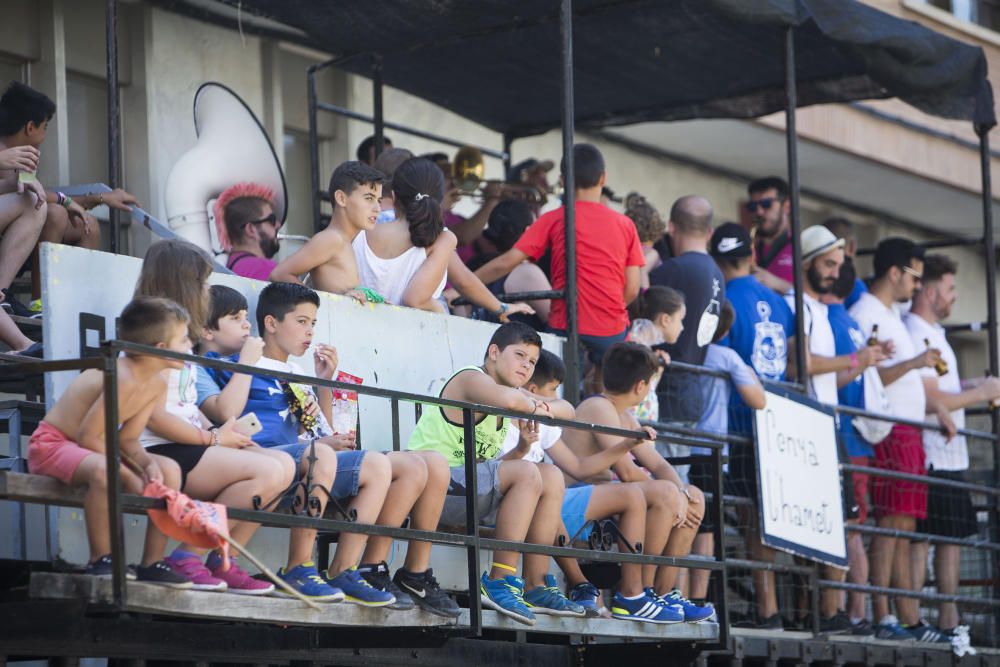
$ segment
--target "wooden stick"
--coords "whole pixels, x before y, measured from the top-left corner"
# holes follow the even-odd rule
[[[248,550],[237,542],[226,536],[219,535],[219,537],[226,540],[230,546],[234,547],[237,551],[255,566],[280,588],[290,595],[298,599],[315,610],[322,611],[322,609],[319,605],[298,592],[261,562]]]

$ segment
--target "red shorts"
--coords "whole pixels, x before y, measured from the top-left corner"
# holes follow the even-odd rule
[[[870,508],[867,497],[870,477],[867,473],[863,473],[852,471],[851,476],[853,488],[853,500],[857,510],[856,518],[859,524],[864,524],[869,514]],[[870,457],[866,456],[853,456],[849,458],[851,464],[857,466],[870,467],[871,463]]]
[[[925,459],[921,430],[913,426],[895,424],[886,440],[875,446],[875,467],[891,471],[920,475],[926,475]],[[899,515],[925,519],[927,515],[928,488],[926,484],[907,480],[889,479],[875,476],[872,486],[874,511],[877,518],[893,515]]]
[[[29,439],[28,458],[28,468],[31,473],[53,477],[67,484],[71,484],[74,475],[81,462],[86,458],[97,453],[79,446],[58,429],[42,421]]]

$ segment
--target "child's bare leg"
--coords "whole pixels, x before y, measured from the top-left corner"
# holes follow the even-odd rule
[[[682,557],[689,555],[703,515],[705,504],[703,493],[697,487],[688,485],[688,490],[692,499],[689,505],[696,520],[695,525],[678,527],[672,531],[663,554],[667,556]],[[658,569],[655,580],[654,587],[656,591],[665,593],[670,591],[676,587],[678,572],[678,567],[664,566]]]
[[[529,543],[547,545],[553,545],[561,522],[561,509],[565,486],[563,474],[559,469],[550,464],[537,464],[542,482],[542,489],[525,541]],[[524,564],[524,577],[527,589],[544,585],[544,577],[548,570],[550,557],[542,554],[527,554],[523,556]]]
[[[315,543],[316,529],[295,528],[290,530],[287,570],[289,570],[311,560]],[[316,444],[315,449],[316,460],[312,470],[312,479],[313,483],[327,489],[331,489],[337,469],[336,453],[330,448],[324,445]],[[303,454],[299,467],[299,474],[304,477],[309,470],[308,451]],[[320,503],[321,512],[325,507],[327,499],[325,494],[321,491],[314,495]]]
[[[147,519],[147,528],[141,565],[148,566],[160,560],[163,556],[169,539]],[[149,454],[150,458],[154,459],[162,472],[164,485],[172,489],[179,489],[181,476],[180,469],[176,462],[165,457]],[[141,482],[131,473],[123,472],[122,478],[126,483],[126,488],[134,492],[141,492]]]
[[[438,453],[429,451],[414,452],[422,458],[427,469],[427,480],[423,491],[410,513],[411,527],[420,530],[435,530],[440,519],[450,481],[450,470],[446,459]],[[404,567],[411,572],[425,572],[429,566],[432,543],[421,541],[411,541],[408,546]]]
[[[31,346],[34,342],[23,334],[17,325],[6,312],[0,309],[0,340],[14,351],[22,351]]]
[[[9,288],[17,273],[30,255],[40,235],[48,209],[47,204],[43,203],[39,209],[34,208],[34,197],[28,194],[7,193],[0,196],[0,257],[4,258],[0,266],[0,288]]]
[[[391,464],[388,457],[376,452],[368,452],[362,461],[360,473],[358,494],[352,498],[349,507],[357,511],[357,522],[363,524],[374,524],[382,509],[389,489],[392,473]],[[330,575],[336,575],[358,564],[367,541],[367,534],[342,532],[339,538],[335,554],[329,569]]]
[[[241,450],[222,447],[211,447],[206,449],[199,463],[187,476],[184,491],[193,498],[215,502],[228,506],[244,509],[252,508],[252,497],[258,496],[266,500],[281,492],[287,485],[285,471],[280,463],[268,457],[248,455]],[[230,535],[241,544],[246,544],[259,527],[256,523],[232,521],[230,525]]]
[[[503,497],[496,516],[496,539],[523,542],[527,534],[542,493],[542,478],[537,465],[523,460],[503,461],[499,467],[500,491]],[[514,551],[494,551],[493,556],[493,563],[516,569],[518,560],[518,553]],[[493,565],[488,578],[499,579],[511,574],[511,570]]]
[[[422,494],[427,482],[428,473],[426,463],[416,452],[386,452],[391,468],[391,482],[376,523],[380,525],[398,527],[402,524]],[[361,563],[372,564],[387,561],[393,538],[370,536],[361,559]]]
[[[635,483],[642,489],[647,504],[644,552],[650,554],[662,554],[672,532],[677,505],[684,499],[676,485],[671,482],[663,480],[650,480]],[[643,565],[642,576],[643,587],[653,587],[657,569],[655,565]]]
[[[710,572],[711,571],[699,569],[700,570],[691,570],[689,577],[690,584],[689,588],[690,596],[695,599],[702,599],[707,598]],[[706,556],[713,556],[714,552],[714,535],[711,531],[697,534],[693,546],[692,552],[699,555]]]
[[[111,552],[108,507],[108,489],[105,459],[103,454],[94,453],[84,458],[75,471],[72,480],[72,486],[86,486],[87,490],[84,499],[84,514],[90,552],[90,563]]]
[[[638,485],[628,483],[624,484],[607,484],[595,486],[585,516],[588,521],[615,515],[619,516],[618,525],[623,537],[633,546],[641,542],[645,528],[647,503],[642,490]],[[642,566],[637,564],[623,564],[621,568],[622,575],[620,587],[620,591],[624,596],[632,597],[642,592]],[[645,545],[642,550],[647,553]],[[627,549],[622,550],[627,553]]]
[[[569,588],[588,581],[581,569],[577,560],[573,558],[556,557],[554,559],[558,567],[562,570]],[[571,536],[568,531],[560,516],[560,523],[558,529],[557,536],[563,535],[567,541],[566,546],[572,546],[568,541]]]

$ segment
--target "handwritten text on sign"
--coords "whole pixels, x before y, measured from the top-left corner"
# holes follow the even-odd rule
[[[846,549],[841,488],[834,416],[808,405],[768,392],[766,408],[755,413],[756,423],[760,513],[762,518],[763,540],[767,545],[835,565],[846,565]]]

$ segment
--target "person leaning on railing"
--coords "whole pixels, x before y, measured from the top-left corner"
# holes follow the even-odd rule
[[[903,319],[916,350],[937,349],[941,354],[941,362],[933,368],[925,367],[920,372],[928,399],[942,403],[949,411],[956,427],[965,428],[965,407],[1000,399],[1000,378],[984,377],[963,381],[959,377],[957,359],[940,322],[948,318],[958,295],[955,278],[957,263],[942,254],[925,255],[921,290],[915,295],[910,312]],[[970,492],[966,490],[929,485],[927,518],[917,522],[917,532],[953,538],[970,538],[979,532]],[[969,463],[968,446],[964,435],[947,436],[934,429],[927,429],[921,434],[930,478],[965,482]],[[935,580],[938,594],[955,595],[959,590],[960,545],[939,543],[935,547]],[[912,545],[913,590],[922,590],[926,576],[929,542],[921,541]],[[944,633],[951,633],[960,622],[957,604],[946,602],[941,604],[938,625]],[[934,415],[927,417],[930,424],[941,424]]]

